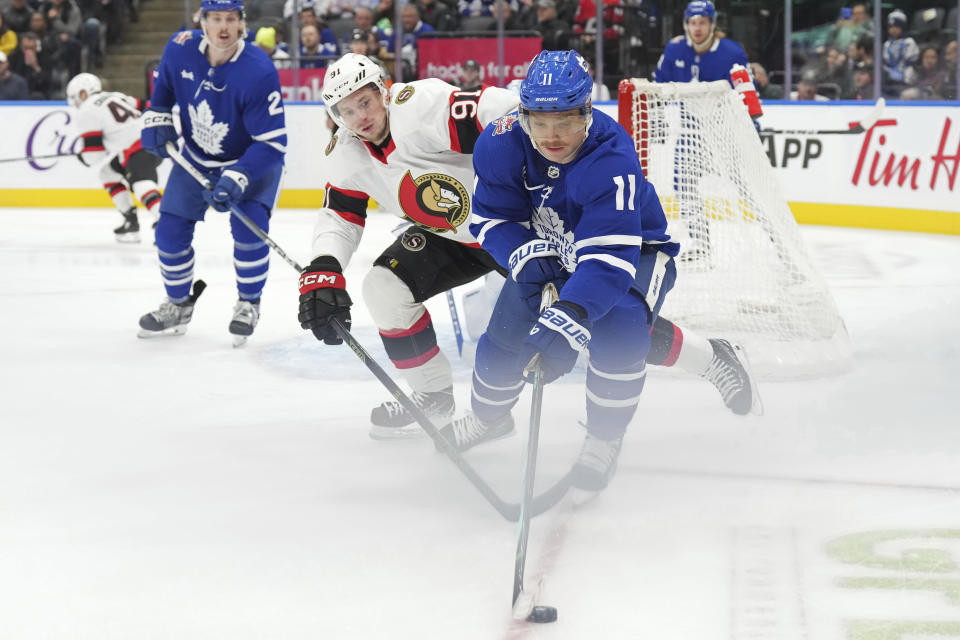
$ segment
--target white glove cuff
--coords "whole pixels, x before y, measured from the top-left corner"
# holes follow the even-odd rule
[[[512,277],[516,280],[516,277],[528,261],[535,258],[550,257],[559,257],[559,251],[557,245],[549,241],[542,239],[534,239],[520,246],[511,253],[509,260],[509,266]]]
[[[165,126],[174,126],[172,113],[147,110],[142,117],[143,128]]]
[[[248,178],[245,173],[233,170],[226,170],[222,172],[221,177],[225,177],[234,181],[240,188],[241,192],[245,191],[249,182]]]
[[[538,319],[538,324],[542,324],[549,329],[560,333],[567,341],[572,349],[579,352],[588,349],[591,338],[591,332],[568,315],[561,308],[551,307],[543,312]]]

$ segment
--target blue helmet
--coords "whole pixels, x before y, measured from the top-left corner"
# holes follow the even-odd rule
[[[550,112],[582,109],[585,115],[589,115],[591,108],[591,95],[593,84],[586,60],[576,51],[543,51],[539,53],[528,68],[527,74],[520,87],[520,103],[522,111],[533,112]]]
[[[201,15],[205,15],[207,12],[216,11],[238,11],[242,19],[245,19],[245,12],[242,0],[201,0],[200,7]]]
[[[708,18],[711,22],[715,22],[716,18],[716,10],[714,4],[709,0],[694,0],[686,6],[684,14],[684,23],[694,16],[702,16]]]

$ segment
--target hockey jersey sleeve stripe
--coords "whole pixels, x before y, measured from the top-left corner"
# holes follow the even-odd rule
[[[264,145],[265,144],[275,149],[280,152],[285,154],[287,151],[286,146],[275,142],[269,141],[264,141]]]
[[[635,266],[625,260],[606,254],[589,254],[578,258],[578,263],[582,263],[588,260],[593,259],[603,262],[627,272],[632,278],[636,278],[636,270]]]
[[[351,198],[362,199],[364,202],[364,207],[366,206],[366,202],[369,198],[369,196],[366,192],[345,189],[332,186],[329,182],[325,187],[328,193],[331,192],[335,192]]]
[[[286,135],[286,131],[285,127],[266,132],[261,134],[253,135],[251,137],[256,140],[260,141],[264,141],[273,139],[282,135]]]
[[[505,220],[493,220],[481,218],[478,216],[473,216],[473,224],[480,224],[480,231],[476,236],[479,243],[483,246],[487,232],[489,231],[498,225],[507,221]]]
[[[335,188],[327,182],[323,206],[332,210],[347,221],[362,227],[365,223],[367,204],[369,197],[366,193]]]
[[[478,91],[465,92],[457,91],[452,92],[449,99],[450,113],[448,124],[451,150],[458,153],[473,154],[474,146],[484,128],[478,119],[479,107],[479,99],[485,89]]]
[[[82,134],[83,144],[83,151],[104,151],[105,149],[103,141],[103,135],[102,131],[90,131]]]
[[[573,245],[575,250],[592,246],[603,246],[620,245],[641,246],[643,243],[643,238],[635,235],[608,235],[604,236],[597,236],[577,241]]]

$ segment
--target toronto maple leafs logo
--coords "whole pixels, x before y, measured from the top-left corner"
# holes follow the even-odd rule
[[[553,208],[548,206],[541,206],[535,211],[531,221],[533,229],[539,237],[555,244],[559,254],[559,258],[565,269],[571,273],[575,271],[577,263],[576,252],[574,245],[574,233],[565,229],[564,222]]]
[[[191,104],[188,109],[192,125],[192,138],[199,147],[209,155],[219,155],[223,153],[222,141],[229,132],[229,125],[224,122],[215,122],[213,113],[207,101],[203,100],[196,108]]]

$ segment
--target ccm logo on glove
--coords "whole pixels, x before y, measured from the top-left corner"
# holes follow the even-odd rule
[[[299,290],[302,295],[315,289],[326,288],[330,288],[345,289],[345,279],[343,275],[335,272],[311,272],[301,276],[299,280]]]
[[[171,113],[159,112],[148,110],[143,114],[142,123],[144,127],[173,126],[173,117]]]
[[[565,337],[572,348],[578,351],[582,351],[588,348],[592,335],[582,326],[556,307],[551,307],[543,312],[537,322],[559,333]],[[535,325],[529,335],[533,335],[539,332],[539,327]]]

